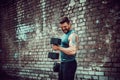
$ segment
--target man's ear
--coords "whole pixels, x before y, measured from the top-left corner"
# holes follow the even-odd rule
[[[68,24],[70,28],[71,26],[70,22],[69,24]]]

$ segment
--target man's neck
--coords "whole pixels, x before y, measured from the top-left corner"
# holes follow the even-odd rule
[[[71,29],[66,33],[64,34],[68,34],[71,30]]]

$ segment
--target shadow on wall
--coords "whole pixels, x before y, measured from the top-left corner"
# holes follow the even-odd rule
[[[2,62],[0,62],[0,79],[3,80],[12,80],[14,79],[10,79],[12,78],[8,75],[7,74],[2,68]]]
[[[109,33],[110,31],[111,35],[111,39],[108,45],[109,47],[108,51],[107,52],[106,57],[103,61],[106,63],[102,66],[104,66],[105,76],[110,76],[111,80],[113,78],[117,80],[119,80],[120,78],[120,53],[119,55],[120,51],[120,36],[119,38],[120,30],[119,26],[120,24],[120,0],[111,0],[110,4],[108,6],[109,9],[111,14],[108,14],[113,17],[108,21],[112,21],[113,22],[108,24],[112,25],[107,29]]]
[[[95,36],[95,42],[96,42],[94,46],[94,44],[89,45],[85,45],[85,47],[83,47],[87,50],[88,49],[97,49],[94,54],[94,52],[80,50],[80,55],[77,55],[82,58],[78,60],[78,66],[81,66],[80,71],[77,72],[80,74],[81,74],[81,77],[79,77],[79,75],[76,76],[77,80],[79,80],[79,78],[83,79],[83,77],[82,75],[87,74],[89,73],[89,70],[93,70],[90,72],[91,75],[99,73],[99,77],[97,77],[97,80],[99,79],[102,80],[107,80],[109,77],[109,80],[119,80],[120,78],[120,45],[120,36],[119,38],[120,30],[120,26],[119,28],[120,22],[120,6],[120,1],[118,0],[103,0],[101,5],[99,6],[103,6],[103,10],[97,9],[94,11],[99,12],[98,14],[93,11],[89,12],[89,14],[84,16],[86,16],[86,18],[92,17],[88,15],[92,15],[94,17],[99,17],[97,22],[97,20],[95,19],[90,21],[92,21],[96,20],[96,24],[98,25],[92,24],[92,27],[87,21],[85,22],[89,24],[86,26],[90,26],[90,28],[92,28],[98,32],[97,36]],[[88,33],[91,32],[92,32],[92,29],[87,29],[89,30]],[[104,75],[105,78],[102,79],[101,75]],[[93,80],[95,80],[91,78],[95,76],[91,76],[89,77]],[[95,6],[93,5],[88,5],[91,6]],[[96,30],[97,28],[99,30]],[[94,37],[94,36],[90,36],[93,37]],[[82,44],[81,42],[80,44]]]

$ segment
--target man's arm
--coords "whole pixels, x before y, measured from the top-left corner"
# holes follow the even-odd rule
[[[70,35],[69,38],[69,47],[67,48],[62,47],[58,46],[55,46],[54,44],[53,49],[55,50],[59,50],[63,52],[68,55],[73,55],[77,52],[78,46],[78,38],[77,34],[74,33]]]

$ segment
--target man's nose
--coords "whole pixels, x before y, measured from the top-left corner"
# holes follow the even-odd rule
[[[62,29],[65,30],[64,26]]]

